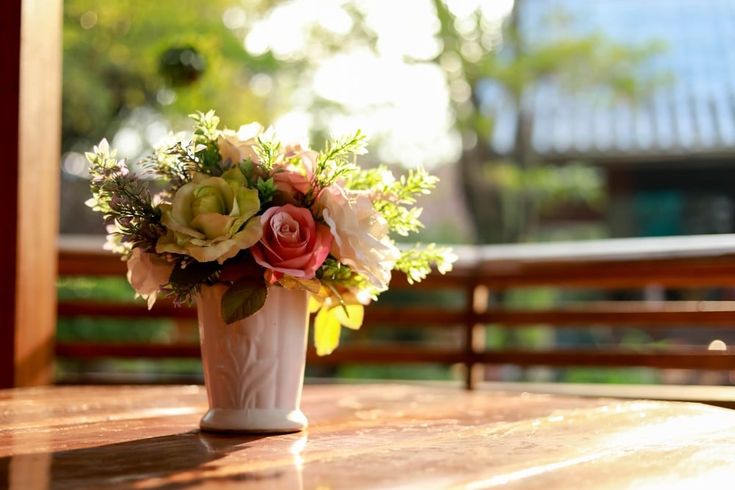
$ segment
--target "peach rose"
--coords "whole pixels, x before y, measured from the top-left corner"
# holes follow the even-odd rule
[[[252,255],[257,263],[268,270],[267,275],[269,282],[274,282],[285,274],[300,279],[311,279],[327,257],[332,243],[332,236],[328,227],[315,222],[309,210],[288,204],[270,208],[260,217],[263,228],[262,239],[251,248]]]
[[[259,157],[255,149],[258,142],[258,136],[263,132],[263,127],[258,123],[250,123],[239,128],[237,132],[230,130],[223,130],[218,140],[218,148],[223,161],[229,161],[233,166],[245,159],[249,159],[255,163],[259,163]]]
[[[136,295],[142,297],[147,300],[148,308],[152,308],[156,300],[160,288],[168,282],[173,270],[173,264],[168,262],[164,259],[156,254],[144,252],[139,248],[135,247],[127,260],[127,279],[136,292]]]

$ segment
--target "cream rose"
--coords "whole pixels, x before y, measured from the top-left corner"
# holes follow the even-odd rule
[[[138,295],[147,300],[149,310],[154,305],[159,289],[168,282],[173,269],[173,264],[168,262],[155,254],[143,252],[140,248],[133,248],[131,254],[127,260],[127,279]]]
[[[373,286],[380,291],[386,290],[391,276],[391,272],[400,255],[400,251],[388,236],[389,229],[386,220],[376,211],[368,194],[356,191],[346,191],[334,186],[324,189],[320,194],[318,200],[324,220],[329,227],[334,239],[330,252],[340,261],[367,277]]]
[[[201,262],[216,261],[221,263],[234,256],[241,250],[249,248],[260,239],[262,232],[260,221],[255,215],[259,211],[260,205],[257,190],[247,188],[244,176],[238,168],[232,168],[219,178],[197,173],[191,183],[183,185],[175,194],[171,205],[161,205],[162,213],[162,223],[168,230],[167,234],[160,238],[156,247],[156,253],[168,253],[186,254]]]
[[[257,138],[264,129],[259,123],[251,123],[240,127],[238,131],[226,130],[222,131],[218,141],[218,148],[223,161],[228,161],[232,164],[235,165],[246,159],[259,163],[259,157],[254,147],[258,144]]]

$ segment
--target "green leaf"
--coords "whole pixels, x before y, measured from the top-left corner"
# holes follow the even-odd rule
[[[276,189],[274,181],[272,177],[266,180],[259,177],[257,181],[255,186],[257,190],[261,205],[264,205],[272,200],[275,193]]]
[[[261,309],[265,303],[267,296],[267,287],[263,284],[256,284],[250,279],[234,283],[224,294],[221,301],[222,315],[226,323],[230,324],[243,319],[252,315]]]

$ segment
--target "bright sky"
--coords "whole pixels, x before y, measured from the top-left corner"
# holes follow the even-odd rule
[[[307,74],[288,101],[278,101],[285,110],[273,124],[282,141],[306,141],[314,120],[309,109],[316,96],[334,102],[345,108],[328,117],[325,124],[335,137],[361,128],[373,143],[371,150],[378,160],[410,166],[421,164],[426,167],[456,161],[461,150],[461,138],[454,129],[449,97],[459,100],[469,97],[469,87],[461,80],[447,81],[445,70],[451,71],[452,59],[442,59],[443,69],[428,61],[441,54],[442,46],[436,35],[440,26],[431,0],[289,0],[275,7],[264,18],[252,19],[247,9],[235,5],[224,12],[222,19],[224,25],[243,38],[243,48],[255,55],[271,50],[276,57],[284,60],[308,58],[314,62],[315,70]],[[123,157],[136,158],[149,144],[159,144],[168,126],[164,118],[152,110],[141,109],[134,112],[114,137],[112,143]],[[338,34],[349,34],[355,26],[345,6],[353,6],[364,15],[366,24],[377,36],[377,50],[373,51],[360,44],[342,47],[340,54],[331,55],[309,35],[314,26]],[[470,17],[479,7],[486,25],[500,30],[500,22],[513,6],[513,0],[445,0],[458,19],[457,29],[471,32],[474,20]],[[255,74],[250,81],[250,88],[256,95],[267,96],[280,81],[265,74]],[[63,169],[72,174],[83,175],[87,165],[82,155],[72,152],[64,156]],[[465,44],[482,56],[479,40],[469,41]],[[159,99],[173,96],[168,92],[159,94]]]
[[[312,90],[296,91],[291,105],[293,109],[279,118],[274,125],[284,139],[304,140],[313,121],[307,110],[314,95],[336,102],[344,107],[346,114],[333,116],[327,124],[333,134],[343,134],[360,127],[373,139],[378,141],[378,159],[412,166],[420,163],[428,167],[456,160],[461,149],[460,137],[452,128],[453,121],[449,106],[450,95],[462,97],[463,87],[449,86],[443,70],[433,63],[426,62],[441,53],[442,47],[436,35],[440,26],[430,0],[363,0],[352,2],[365,16],[366,23],[377,35],[377,53],[362,46],[349,47],[336,56],[325,56],[320,47],[308,42],[308,30],[315,25],[338,34],[348,33],[353,27],[351,18],[344,10],[345,0],[291,0],[274,9],[270,15],[253,23],[244,39],[244,47],[254,55],[269,50],[282,59],[309,57],[321,59],[310,83]],[[512,0],[455,0],[447,3],[461,21],[480,6],[487,22],[499,24],[512,6]],[[246,21],[239,9],[229,9],[224,16],[225,25],[240,25]]]

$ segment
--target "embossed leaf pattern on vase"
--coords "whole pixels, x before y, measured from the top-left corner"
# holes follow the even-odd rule
[[[221,286],[203,287],[198,300],[198,310],[204,374],[211,408],[235,410],[262,409],[276,408],[286,410],[298,409],[300,401],[307,333],[307,292],[272,287],[264,307],[254,315],[228,325],[224,321],[219,307],[225,288]]]
[[[226,355],[216,361],[215,370],[225,389],[220,392],[226,397],[220,401],[226,404],[227,408],[239,409],[246,408],[255,408],[256,394],[261,393],[275,382],[275,372],[277,368],[277,359],[273,357],[264,357],[258,358],[259,345],[265,325],[262,321],[245,327],[241,325],[225,326],[233,331],[217,338],[225,345],[219,351]]]

